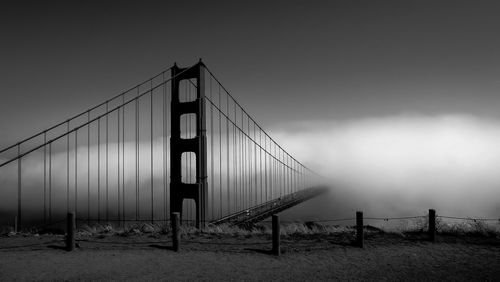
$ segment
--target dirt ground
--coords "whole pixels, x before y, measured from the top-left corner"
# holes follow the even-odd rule
[[[167,235],[136,235],[127,237],[111,236],[97,236],[81,238],[78,242],[79,248],[73,252],[62,250],[64,237],[60,235],[21,236],[5,237],[0,238],[0,281],[27,280],[129,280],[135,281],[164,280],[294,280],[303,281],[332,280],[467,280],[500,280],[500,238],[439,236],[437,243],[426,242],[424,235],[411,235],[375,234],[367,235],[364,250],[351,245],[353,234],[285,236],[282,240],[283,254],[278,258],[269,253],[271,246],[270,235],[241,236],[198,234],[183,237],[181,252],[177,253],[170,250],[171,242]]]

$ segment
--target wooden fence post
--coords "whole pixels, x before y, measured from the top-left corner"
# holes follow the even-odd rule
[[[356,214],[356,240],[357,246],[361,247],[362,249],[364,246],[364,241],[363,218],[363,212],[361,211],[357,211]]]
[[[180,227],[180,213],[176,212],[175,212],[173,213],[172,214],[172,235],[173,249],[175,252],[179,252],[180,248],[180,241],[181,239],[179,227]]]
[[[66,247],[67,251],[73,251],[75,248],[75,213],[71,212],[67,214],[67,228],[66,243]]]
[[[273,215],[272,218],[272,251],[274,255],[279,256],[281,252],[280,247],[280,229],[279,216],[277,215]]]
[[[433,209],[429,209],[429,217],[428,221],[429,225],[428,227],[429,239],[431,242],[435,242],[436,240],[436,211]]]

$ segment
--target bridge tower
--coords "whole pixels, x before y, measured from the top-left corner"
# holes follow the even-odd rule
[[[208,190],[207,177],[207,152],[205,104],[205,66],[201,61],[190,68],[179,68],[175,63],[172,69],[172,73],[171,88],[172,92],[171,111],[171,157],[170,155],[171,171],[170,201],[171,213],[180,212],[182,217],[182,208],[184,199],[193,199],[196,206],[196,227],[199,228],[205,224],[206,218]],[[191,152],[195,154],[196,172],[196,183],[182,183],[182,153]],[[181,138],[181,116],[185,114],[194,114],[196,117],[196,136],[193,138],[185,139]],[[196,80],[196,99],[192,101],[180,102],[180,81],[194,79]]]

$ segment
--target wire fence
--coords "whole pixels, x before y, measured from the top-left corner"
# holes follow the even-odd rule
[[[170,226],[171,220],[156,220],[152,222],[148,220],[128,220],[127,222],[136,223],[129,226],[130,230],[126,230],[125,226],[121,229],[104,229],[100,231],[90,232],[84,226],[92,223],[99,224],[96,218],[75,218],[78,224],[76,244],[80,247],[93,249],[98,247],[91,245],[107,245],[110,249],[121,246],[128,246],[125,248],[136,248],[147,249],[151,248],[170,249],[172,230]],[[252,239],[252,235],[265,234],[270,235],[268,229],[259,229],[263,232],[258,232],[259,224],[254,225],[251,229],[240,229],[244,233],[237,233],[238,227],[226,224],[220,225],[210,224],[207,220],[207,229],[183,229],[183,244],[194,245],[202,245],[211,248],[221,247],[238,249],[238,247],[260,246],[271,245],[263,237]],[[357,217],[349,217],[345,218],[336,218],[312,220],[285,220],[278,222],[285,227],[283,232],[290,234],[302,233],[297,229],[287,229],[287,225],[301,225],[312,230],[303,234],[314,234],[313,229],[316,227],[316,232],[321,232],[321,228],[311,224],[318,224],[327,227],[321,223],[329,223],[356,222]],[[49,239],[38,243],[11,245],[3,245],[0,239],[0,251],[12,251],[17,249],[46,247],[64,249],[61,245],[65,242],[65,238],[54,239],[49,236]],[[429,215],[415,215],[417,216],[387,217],[366,216],[364,220],[381,222],[422,220],[428,226],[430,219]],[[436,215],[434,219],[457,220],[468,222],[497,222],[500,226],[500,218],[465,217],[442,215]],[[29,232],[36,232],[47,228],[60,227],[67,224],[66,219],[26,230]],[[325,246],[308,245],[305,247],[295,240],[283,240],[284,244],[297,249],[301,246],[309,250],[313,247],[323,250]],[[244,235],[243,241],[231,241],[224,237],[210,237],[210,235],[220,235],[225,233],[232,238],[236,234]],[[194,227],[194,220],[185,220],[184,227]],[[141,227],[147,224],[156,228],[143,232]],[[336,233],[349,235],[346,229],[338,229]],[[155,238],[145,241],[141,233]],[[102,225],[112,224],[119,220],[110,220]],[[268,219],[261,222],[262,224],[272,223]],[[353,229],[350,236],[360,230]],[[64,227],[57,234],[64,234]],[[137,234],[137,236],[131,236],[127,233]],[[164,225],[158,229],[160,224]],[[365,223],[365,227],[370,225]]]
[[[79,226],[95,224],[98,225],[111,225],[117,223],[126,222],[142,224],[146,223],[154,225],[157,224],[167,224],[171,223],[171,219],[157,219],[153,220],[149,219],[111,219],[105,220],[97,218],[76,218],[77,224]],[[313,219],[309,220],[308,219],[292,220],[280,220],[280,224],[291,224],[330,223],[355,221],[357,217],[349,217],[347,218]],[[436,215],[436,219],[444,219],[468,221],[479,222],[498,222],[500,225],[500,218],[464,217],[441,215]],[[363,217],[363,220],[388,222],[392,221],[408,220],[423,219],[428,220],[428,215],[419,215],[415,216],[393,217]],[[23,229],[28,231],[37,230],[43,231],[43,230],[51,227],[64,225],[67,221],[66,219],[62,219],[46,224],[29,226]],[[223,224],[214,224],[211,220],[202,221],[207,227],[224,225],[226,226],[237,225],[229,223]],[[195,225],[196,220],[192,219],[186,219],[181,222],[186,226],[190,227]],[[273,222],[270,220],[263,220],[249,226],[257,226],[260,224],[268,224]]]

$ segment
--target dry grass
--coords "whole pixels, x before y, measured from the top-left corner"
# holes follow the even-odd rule
[[[149,234],[164,235],[171,234],[171,228],[169,224],[136,223],[123,226],[119,226],[110,224],[103,224],[83,225],[78,228],[77,233],[81,236],[110,235],[125,236],[130,236],[144,234]],[[244,236],[259,235],[269,235],[273,232],[269,226],[261,225],[255,225],[250,228],[239,228],[241,227],[225,224],[219,225],[209,225],[204,229],[200,230],[192,226],[181,226],[180,230],[182,235],[194,235],[199,234]],[[353,227],[326,225],[303,223],[282,224],[280,232],[283,236],[292,235],[300,235],[329,234],[337,233],[354,232]]]
[[[500,221],[489,221],[478,219],[472,219],[450,220],[437,217],[436,220],[436,228],[437,233],[451,235],[470,235],[477,236],[496,237],[500,236]],[[424,216],[419,218],[404,220],[400,220],[397,224],[389,226],[382,226],[381,230],[387,233],[391,233],[403,235],[406,233],[410,233],[427,232],[428,228],[428,216]]]
[[[171,234],[171,228],[169,223],[128,223],[123,225],[117,224],[100,224],[96,223],[90,225],[86,224],[82,224],[78,226],[77,234],[81,237],[100,236],[121,236],[125,237],[137,235],[145,235],[158,236]],[[439,217],[436,219],[437,233],[452,235],[468,235],[494,237],[500,237],[500,221],[495,222],[473,219],[446,221]],[[181,235],[196,235],[200,234],[237,236],[270,235],[272,232],[270,225],[262,224],[257,224],[247,228],[241,228],[236,226],[225,224],[219,225],[208,225],[205,229],[201,230],[197,229],[193,226],[187,225],[181,226]],[[280,232],[282,236],[330,235],[335,234],[351,234],[355,232],[355,226],[330,225],[311,222],[297,222],[295,223],[282,223]],[[403,236],[408,233],[422,233],[427,231],[428,227],[428,218],[425,216],[413,219],[401,220],[391,224],[382,224],[376,227],[367,225],[365,233],[389,233]],[[35,228],[29,228],[18,233],[27,235],[32,234],[64,234],[64,226],[57,229],[42,230]],[[0,236],[11,236],[15,234],[12,227],[5,226],[0,228]]]
[[[441,222],[438,226],[439,232],[444,233],[450,234],[469,235],[492,236],[500,236],[500,221],[492,224],[484,220],[478,219],[467,219],[459,222],[451,223]]]

